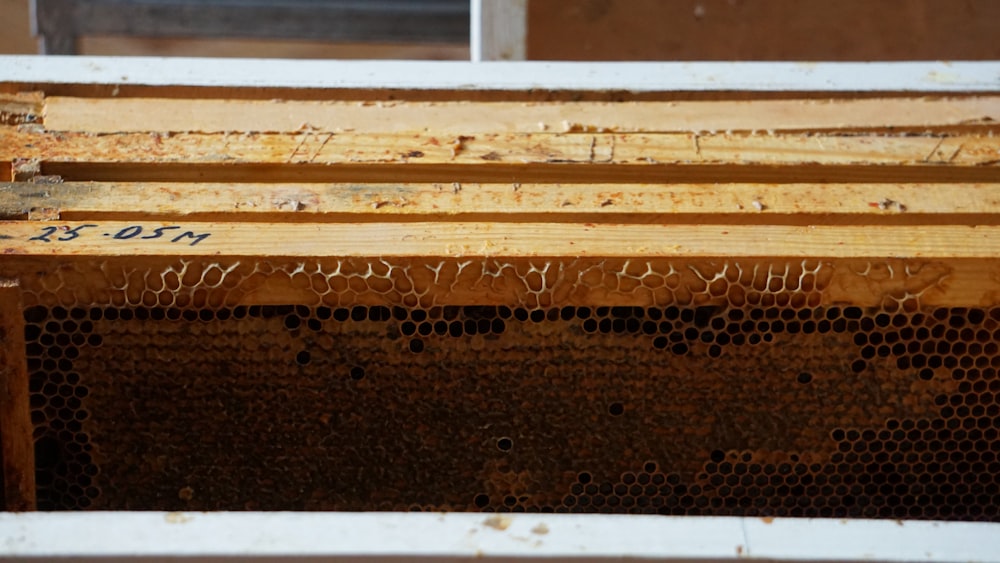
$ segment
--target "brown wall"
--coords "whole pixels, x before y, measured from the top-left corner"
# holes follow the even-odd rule
[[[35,54],[37,50],[37,43],[30,33],[30,22],[28,12],[28,0],[0,0],[0,54]]]
[[[527,54],[529,59],[558,60],[951,60],[1000,59],[1000,2],[991,0],[576,0],[529,0]]]
[[[557,60],[927,60],[1000,59],[1000,0],[529,0],[527,53],[530,59]],[[366,58],[467,59],[469,50],[464,46],[372,45],[336,45],[286,41],[278,42],[191,40],[92,37],[81,40],[81,53],[100,55],[256,56],[303,58]],[[0,0],[0,54],[35,54],[38,45],[30,32],[27,0]]]

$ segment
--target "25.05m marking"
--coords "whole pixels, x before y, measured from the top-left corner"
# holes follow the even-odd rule
[[[127,240],[134,239],[147,240],[162,239],[174,243],[189,242],[188,246],[194,246],[209,237],[211,233],[198,233],[188,230],[181,231],[183,227],[177,226],[161,226],[145,232],[142,226],[134,225],[120,229],[116,232],[104,232],[99,234],[105,237],[109,237],[115,240]],[[88,229],[100,228],[99,224],[83,224],[72,228],[65,226],[47,226],[42,228],[42,234],[30,237],[28,241],[39,241],[47,243],[56,242],[68,242],[86,235],[92,236],[97,233]]]

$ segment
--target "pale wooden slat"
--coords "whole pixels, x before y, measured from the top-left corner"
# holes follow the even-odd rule
[[[45,102],[45,123],[48,130],[105,133],[156,131],[238,132],[242,131],[295,132],[307,127],[320,131],[364,133],[432,131],[439,134],[515,133],[561,132],[571,130],[626,133],[646,132],[828,130],[869,130],[918,131],[963,128],[995,128],[1000,121],[1000,97],[986,95],[960,98],[893,98],[816,100],[698,101],[654,102],[483,102],[375,102],[181,99],[49,97]]]
[[[735,225],[629,225],[542,223],[260,223],[184,223],[100,221],[89,223],[75,222],[0,221],[0,253],[10,255],[67,256],[169,256],[173,255],[276,256],[369,256],[457,257],[468,256],[542,257],[717,257],[860,258],[971,258],[1000,256],[1000,227],[935,225],[920,227]],[[43,235],[47,240],[28,240]]]
[[[891,165],[918,166],[948,164],[955,167],[1000,164],[1000,138],[962,135],[942,137],[934,136],[824,135],[660,134],[489,134],[461,137],[428,134],[340,134],[305,131],[295,134],[246,133],[240,134],[170,134],[136,133],[98,135],[29,131],[0,127],[0,159],[22,158],[56,162],[119,163],[189,163],[350,164],[354,165],[435,164],[480,166],[585,163],[639,167],[658,164],[805,165]]]
[[[549,221],[570,221],[582,214],[611,217],[614,222],[724,222],[734,224],[748,222],[793,221],[799,224],[867,222],[878,224],[886,222],[918,224],[925,222],[996,222],[990,214],[1000,214],[1000,184],[523,184],[435,183],[413,184],[244,184],[222,183],[71,183],[42,185],[27,183],[0,184],[0,217],[14,218],[36,214],[76,221],[114,213],[119,219],[163,216],[196,217],[200,220],[311,221],[348,221],[362,217],[384,221],[473,215],[484,220],[516,221],[547,216]]]

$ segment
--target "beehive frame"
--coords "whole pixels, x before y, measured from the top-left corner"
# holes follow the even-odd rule
[[[384,401],[396,401],[370,377],[379,366],[418,367],[475,365],[454,356],[468,350],[497,366],[499,334],[516,343],[504,351],[525,365],[567,346],[584,359],[604,358],[628,400],[617,400],[589,374],[577,379],[547,368],[508,381],[525,410],[546,380],[568,388],[593,386],[595,417],[620,417],[645,397],[669,391],[680,398],[668,409],[643,413],[646,427],[662,428],[668,413],[705,411],[737,367],[799,358],[800,365],[781,368],[783,423],[801,430],[777,429],[765,409],[728,415],[713,412],[702,459],[656,445],[621,465],[600,466],[599,455],[575,457],[556,477],[538,477],[541,466],[521,463],[528,480],[506,461],[485,461],[480,488],[445,500],[359,504],[321,495],[293,504],[192,505],[207,489],[173,481],[146,500],[127,490],[109,508],[258,508],[585,511],[979,519],[995,520],[991,475],[992,380],[996,302],[997,85],[985,79],[993,65],[886,65],[894,87],[811,88],[858,65],[773,68],[799,78],[796,88],[742,87],[738,65],[730,81],[707,90],[686,66],[639,65],[644,72],[688,71],[685,90],[670,73],[626,91],[579,87],[587,72],[540,91],[482,78],[483,91],[417,88],[406,74],[374,90],[351,83],[348,64],[339,84],[226,86],[202,74],[185,85],[158,84],[139,64],[117,69],[115,80],[53,82],[32,78],[31,63],[12,58],[21,78],[5,83],[3,144],[11,181],[0,194],[3,223],[5,322],[29,339],[5,348],[10,398],[3,428],[34,428],[34,443],[76,443],[75,474],[108,480],[113,470],[94,466],[89,433],[68,407],[94,395],[61,361],[113,366],[116,353],[163,335],[188,344],[232,336],[218,326],[237,318],[251,334],[283,334],[279,363],[309,382],[306,366],[338,357],[339,334],[396,334],[379,352],[378,336],[353,352],[343,380],[361,382]],[[837,487],[868,486],[828,477],[871,463],[922,464],[914,483],[937,486],[936,474],[976,475],[976,492],[951,490],[931,513],[910,489],[860,493],[880,501],[848,507]],[[4,432],[5,477],[9,507],[88,507],[109,497],[83,481],[33,490],[24,433]],[[895,434],[950,451],[975,451],[978,459],[876,460]],[[492,456],[532,447],[531,434],[510,425],[473,437]],[[794,406],[805,396],[833,398],[844,375],[858,379],[850,401],[822,412]],[[761,404],[780,393],[753,382],[739,386],[741,400]],[[787,504],[806,473],[823,504]],[[116,383],[134,391],[144,384],[119,374],[104,383],[105,411],[125,397],[107,391]],[[143,332],[133,322],[176,321],[190,334]],[[570,416],[549,427],[578,449],[595,446],[567,433]],[[28,371],[50,373],[27,405]],[[812,352],[817,346],[854,352],[835,361]],[[117,347],[82,340],[83,336],[124,338]],[[648,366],[647,381],[625,377],[635,365]],[[607,433],[626,444],[637,426]],[[53,439],[37,425],[60,419]],[[900,403],[873,401],[871,393],[893,395]],[[708,64],[700,78],[732,68]],[[819,415],[830,417],[810,435],[808,426]],[[804,446],[819,440],[832,448],[824,453]],[[474,74],[485,67],[440,66]],[[554,65],[525,65],[527,72],[544,72]],[[79,63],[54,58],[51,68]],[[706,380],[711,365],[724,379]],[[539,481],[556,489],[544,496]],[[408,400],[427,400],[412,389]]]

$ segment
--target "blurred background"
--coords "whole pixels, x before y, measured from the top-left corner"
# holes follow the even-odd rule
[[[535,60],[975,60],[1000,59],[1000,0],[527,0],[522,11],[525,29],[523,57]],[[165,0],[115,0],[119,7],[103,16],[89,8],[103,3],[99,0],[36,0],[39,9],[32,13],[29,0],[0,0],[0,54],[38,54],[38,39],[32,36],[32,16],[37,13],[45,30],[62,29],[75,33],[71,42],[74,53],[86,55],[137,55],[369,59],[469,59],[469,35],[455,26],[468,21],[468,6],[448,0],[356,0],[353,4],[387,8],[386,16],[400,20],[382,28],[400,31],[366,38],[296,38],[295,25],[322,26],[324,21],[308,16],[297,22],[295,11],[304,6],[313,10],[325,0],[266,1],[258,0],[212,0],[177,2],[180,8]],[[177,26],[205,24],[198,14],[211,8],[239,13],[240,5],[276,5],[268,21],[256,23],[281,28],[283,37],[262,37],[241,24],[240,18],[214,12],[216,35],[203,25],[199,32],[187,34]],[[173,15],[188,9],[188,19],[170,23],[162,16],[101,26],[125,12],[127,5],[157,6]],[[427,12],[424,17],[391,15],[392,8],[405,5]],[[421,37],[414,38],[407,28],[421,28]],[[484,4],[512,2],[508,0],[482,0]],[[330,4],[347,5],[351,2],[330,0]],[[112,34],[101,30],[119,25]]]

